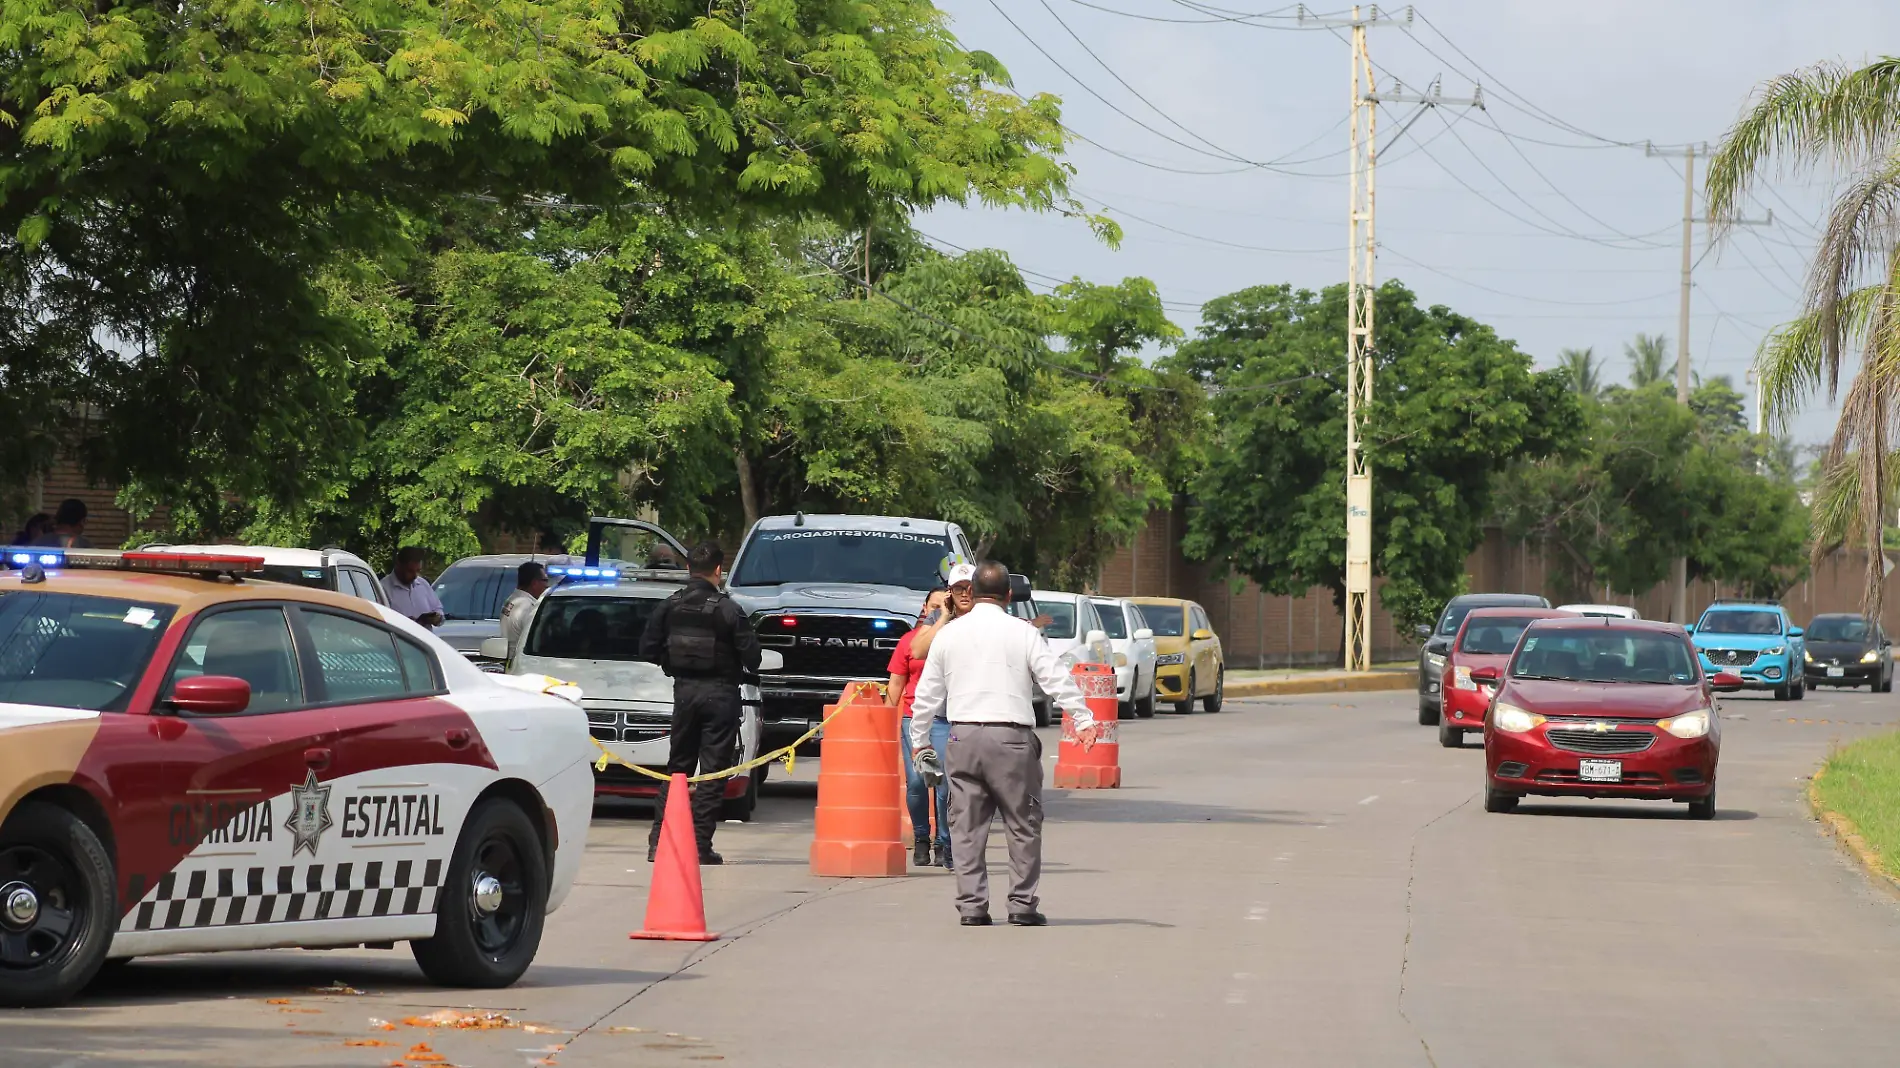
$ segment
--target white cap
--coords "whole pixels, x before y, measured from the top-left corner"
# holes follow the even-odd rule
[[[949,571],[946,580],[947,586],[954,586],[963,582],[973,582],[976,567],[967,563],[960,563],[953,566]]]

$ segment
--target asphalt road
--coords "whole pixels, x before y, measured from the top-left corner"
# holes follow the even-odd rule
[[[1804,780],[1832,744],[1900,721],[1893,697],[1824,693],[1792,705],[1749,696],[1727,699],[1719,819],[1691,823],[1677,806],[1563,801],[1486,815],[1479,804],[1480,752],[1443,750],[1414,719],[1410,693],[1234,701],[1225,713],[1133,723],[1124,730],[1125,789],[1050,795],[1044,930],[958,928],[946,873],[855,883],[811,878],[805,866],[813,789],[799,782],[772,787],[757,823],[722,827],[718,845],[732,863],[706,872],[709,914],[727,938],[703,947],[627,941],[645,902],[644,820],[638,811],[603,812],[594,825],[582,886],[550,924],[538,963],[515,989],[471,994],[426,986],[405,952],[278,952],[138,962],[67,1009],[0,1015],[0,1065],[10,1068],[151,1065],[687,1065],[720,1062],[742,1066],[965,1065],[1892,1065],[1900,1055],[1900,905],[1872,888],[1805,815]],[[411,1027],[402,1019],[469,1006],[506,1013],[515,1026],[485,1032]]]

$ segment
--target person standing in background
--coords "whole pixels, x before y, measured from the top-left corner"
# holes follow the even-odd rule
[[[521,564],[517,570],[517,586],[505,601],[501,611],[501,634],[507,641],[507,658],[511,663],[520,651],[531,619],[539,599],[549,587],[545,568],[540,562],[529,561]]]
[[[947,762],[957,909],[963,926],[990,926],[986,854],[991,819],[1000,812],[1007,836],[1012,880],[1007,917],[1013,926],[1043,926],[1047,921],[1038,907],[1042,844],[1042,743],[1034,731],[1033,695],[1038,684],[1071,718],[1076,737],[1085,748],[1092,747],[1099,730],[1072,676],[1065,671],[1040,631],[1004,610],[1010,599],[1009,574],[1002,564],[989,560],[976,567],[973,581],[974,607],[936,632],[914,699],[910,741],[918,771],[928,777],[943,774],[945,767],[929,744],[931,728],[940,717],[950,721]]]
[[[80,549],[93,548],[92,543],[83,536],[88,516],[88,509],[84,502],[76,498],[70,498],[61,502],[54,515],[51,528],[30,543],[35,546]]]
[[[895,696],[903,718],[901,739],[906,753],[907,790],[906,797],[914,835],[913,866],[923,867],[932,865],[931,802],[932,790],[910,756],[911,717],[915,691],[937,632],[960,613],[950,591],[940,589],[929,593],[915,627],[900,638],[889,663],[888,694]],[[936,805],[935,865],[945,868],[952,867],[947,784],[940,783],[935,787]],[[935,749],[940,765],[947,761],[949,721],[940,719],[931,724],[930,745]],[[949,575],[952,580],[975,569],[966,564],[956,566]]]
[[[392,610],[432,630],[445,620],[444,609],[430,582],[420,575],[424,552],[416,545],[399,548],[393,571],[382,580]]]
[[[22,546],[32,546],[44,535],[52,529],[52,516],[42,512],[37,512],[30,516],[8,544]]]

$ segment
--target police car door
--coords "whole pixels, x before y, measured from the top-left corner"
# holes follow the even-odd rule
[[[336,718],[336,735],[322,803],[306,818],[310,861],[334,899],[336,916],[403,929],[420,922],[420,934],[432,934],[436,898],[466,813],[478,794],[498,777],[492,753],[464,710],[440,698],[447,690],[434,652],[379,620],[335,608],[303,604],[291,616],[305,650],[313,697]]]
[[[101,748],[100,777],[108,782],[119,812],[114,816],[123,914],[110,954],[123,956],[321,940],[311,927],[338,913],[322,871],[314,871],[317,849],[334,835],[327,798],[337,723],[332,712],[317,705],[285,604],[242,601],[207,609],[188,622],[183,639],[161,672],[155,700],[147,715],[127,715],[111,724],[117,737]],[[214,714],[182,711],[168,704],[172,691],[182,679],[205,675],[238,677],[250,685],[249,703],[242,711]]]

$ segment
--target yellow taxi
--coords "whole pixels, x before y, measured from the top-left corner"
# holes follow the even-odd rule
[[[1172,703],[1175,713],[1192,713],[1194,700],[1200,699],[1204,710],[1211,713],[1220,711],[1224,693],[1224,658],[1220,640],[1212,628],[1205,609],[1195,602],[1175,598],[1137,597],[1128,599],[1137,606],[1153,634],[1157,653],[1156,699]]]

